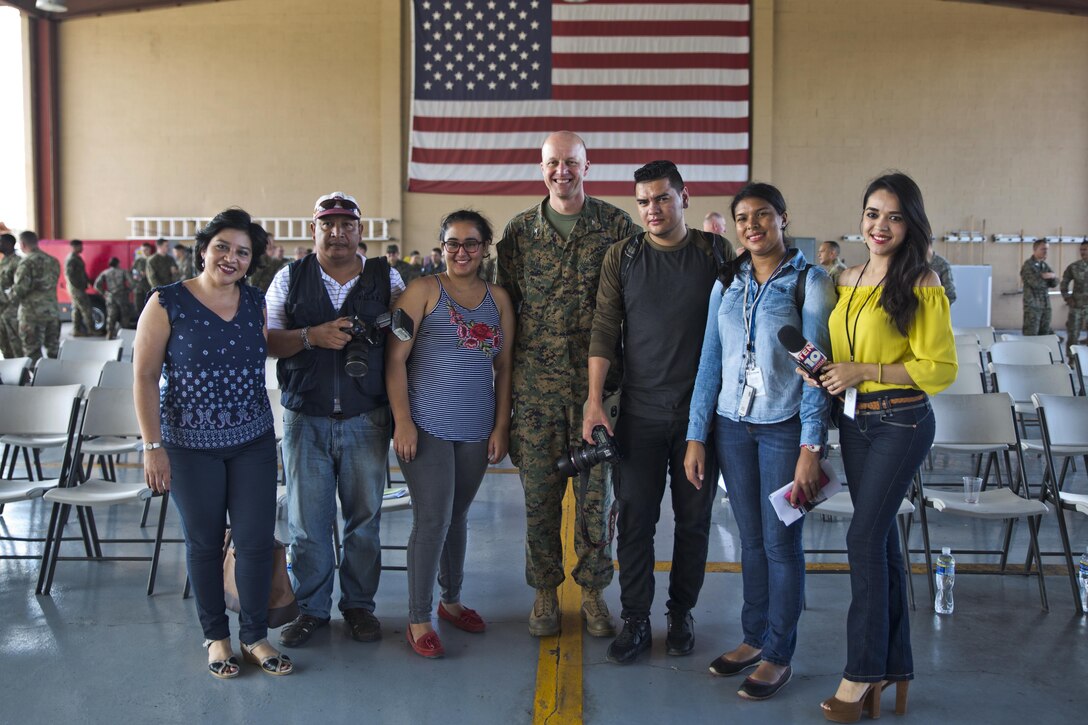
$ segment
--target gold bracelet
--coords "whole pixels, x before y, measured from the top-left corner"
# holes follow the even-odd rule
[[[882,384],[882,364],[878,363],[878,375],[877,382],[878,384]]]

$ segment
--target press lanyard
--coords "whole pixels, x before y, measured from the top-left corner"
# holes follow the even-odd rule
[[[756,308],[764,292],[790,256],[788,250],[782,259],[764,284],[760,286],[757,280],[757,292],[753,300],[751,310],[748,307],[748,294],[749,282],[745,279],[743,303],[743,314],[746,332],[746,367],[752,366],[754,359],[754,340],[752,336],[752,324]],[[754,264],[750,267],[751,277],[755,281]]]
[[[857,289],[869,263],[867,260],[854,285],[846,307],[844,324],[850,357],[850,362],[854,362],[855,357],[854,353],[858,322],[865,308],[875,293],[879,290],[887,275],[885,274],[865,299],[854,322],[852,337],[849,322],[849,317],[852,302]]]

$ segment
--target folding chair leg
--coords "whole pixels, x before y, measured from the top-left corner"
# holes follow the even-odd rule
[[[70,513],[71,505],[67,504],[61,504],[61,509],[56,528],[56,533],[53,548],[53,552],[48,565],[44,587],[42,593],[48,597],[50,594],[60,550],[63,539],[64,530]]]
[[[1041,555],[1041,550],[1038,539],[1038,521],[1042,517],[1028,517],[1027,520],[1031,537],[1031,544],[1035,554],[1035,558],[1038,569],[1037,573],[1040,593],[1041,604],[1044,611],[1049,613],[1049,607],[1045,584],[1045,573],[1043,567]]]
[[[33,451],[33,455],[36,473],[39,481],[44,480],[44,475],[42,467],[40,455],[41,453],[41,449],[35,448]]]
[[[2,458],[0,461],[0,474],[7,466],[8,459],[11,446],[10,444],[5,444],[3,449]]]
[[[83,507],[85,508],[88,525],[90,531],[94,552],[95,558],[103,558],[100,539],[98,532],[92,507]]]
[[[22,452],[23,458],[28,480],[34,480],[33,475],[28,449],[22,448]],[[12,469],[15,468],[13,464]],[[9,474],[9,478],[11,477]]]
[[[1005,523],[1005,533],[1003,539],[1002,552],[1000,558],[999,565],[1001,573],[1005,573],[1006,571],[1008,556],[1010,549],[1014,526],[1017,520],[1015,519],[1007,519]]]
[[[169,492],[163,492],[159,519],[149,575],[147,594],[149,597],[153,594],[160,552],[161,551],[163,534],[167,513],[169,497]]]
[[[926,559],[927,577],[929,588],[931,601],[935,601],[936,597],[935,583],[933,574],[931,546],[929,534],[925,500],[922,491],[922,484],[918,474],[916,474],[915,481],[917,487],[918,495],[916,506],[919,516],[923,538],[925,561]]]
[[[47,528],[46,537],[44,544],[36,589],[36,594],[45,594],[44,585],[47,571],[53,548],[55,536],[54,532],[58,521],[60,504],[54,503],[52,509]]]
[[[186,599],[190,596],[191,586],[191,580],[187,574],[183,591],[182,598]]]
[[[77,507],[76,512],[80,527],[86,555],[89,559],[95,557],[92,532],[88,520],[82,507]]]
[[[904,525],[904,518],[901,516],[897,516],[897,524],[899,529],[904,559],[906,573],[906,577],[911,609],[916,610],[915,594],[909,548],[909,533],[907,529]]]
[[[148,497],[145,502],[141,519],[140,526],[142,528],[146,527],[147,520],[152,499]]]

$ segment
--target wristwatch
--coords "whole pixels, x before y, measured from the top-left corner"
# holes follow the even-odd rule
[[[801,448],[802,447],[808,450],[813,453],[820,453],[822,450],[822,446],[817,444],[802,444]]]
[[[143,448],[145,451],[149,451],[162,448],[162,442],[146,442],[143,444]]]

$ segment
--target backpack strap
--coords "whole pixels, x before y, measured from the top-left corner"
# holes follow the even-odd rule
[[[621,298],[622,298],[630,272],[631,266],[640,253],[642,249],[645,237],[645,232],[643,232],[632,236],[628,239],[623,248],[623,253],[620,262],[620,267],[619,274]]]
[[[805,266],[801,269],[798,275],[797,284],[795,288],[795,303],[799,314],[802,312],[806,297],[806,288],[808,272],[812,265],[806,262]]]

